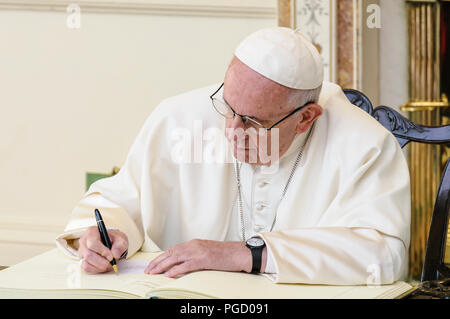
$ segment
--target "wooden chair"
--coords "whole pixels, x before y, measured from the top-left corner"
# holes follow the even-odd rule
[[[411,142],[415,142],[431,144],[446,144],[450,143],[450,125],[435,127],[431,127],[420,125],[409,120],[393,109],[386,106],[380,106],[374,109],[369,99],[362,93],[356,90],[345,89],[344,93],[351,102],[371,115],[395,136],[402,148]],[[446,164],[441,181],[434,207],[429,233],[425,259],[422,273],[421,282],[428,281],[441,280],[450,278],[450,269],[444,262],[447,235],[449,219],[450,201],[450,158]]]

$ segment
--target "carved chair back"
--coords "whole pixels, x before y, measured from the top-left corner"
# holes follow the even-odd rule
[[[401,147],[405,147],[408,143],[413,142],[432,144],[446,144],[450,143],[450,125],[435,127],[424,126],[413,122],[403,116],[392,108],[385,106],[380,106],[374,109],[369,99],[362,93],[356,90],[346,89],[344,92],[351,103],[359,107],[371,115],[396,137]],[[434,207],[428,239],[424,264],[422,271],[422,281],[429,281],[450,278],[450,269],[444,262],[445,253],[448,228],[450,204],[450,158],[446,163]]]

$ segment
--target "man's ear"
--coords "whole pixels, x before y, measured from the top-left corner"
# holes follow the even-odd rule
[[[308,104],[310,105],[306,106],[304,110],[300,111],[302,117],[297,124],[296,129],[297,134],[301,134],[305,132],[309,129],[316,119],[322,115],[323,110],[321,106],[317,104]]]

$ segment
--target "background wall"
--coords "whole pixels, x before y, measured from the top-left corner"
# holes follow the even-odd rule
[[[367,95],[375,108],[379,105],[380,89],[380,67],[381,49],[382,45],[380,42],[380,35],[383,31],[383,24],[381,28],[369,28],[367,25],[367,21],[372,13],[367,11],[368,6],[372,4],[380,5],[380,11],[381,23],[384,22],[384,11],[381,7],[379,0],[363,0],[360,2],[361,8],[360,16],[361,15],[360,37],[359,41],[361,46],[359,60],[360,66],[359,75],[361,79],[361,91]]]
[[[0,265],[9,265],[54,247],[54,237],[63,230],[72,209],[84,192],[86,171],[109,172],[114,165],[121,166],[132,142],[146,118],[162,99],[189,90],[222,81],[235,47],[244,36],[260,28],[276,25],[276,2],[271,0],[213,1],[160,1],[161,5],[154,1],[140,1],[142,8],[108,7],[105,1],[97,1],[98,8],[89,8],[84,13],[82,1],[78,1],[81,7],[81,29],[69,29],[65,22],[69,14],[65,10],[68,1],[0,1],[0,255]]]
[[[371,100],[374,106],[385,105],[392,107],[399,110],[400,106],[408,101],[408,39],[406,17],[406,4],[405,0],[362,0],[360,9],[362,19],[361,23],[360,36],[361,47],[360,64],[361,89]],[[373,11],[367,12],[367,8],[374,4],[380,7],[381,28],[371,28],[367,27],[367,20],[373,13]]]
[[[381,9],[382,26],[380,30],[380,43],[379,50],[380,54],[379,67],[379,102],[380,104],[398,108],[403,104],[408,102],[408,39],[406,17],[406,2],[403,0],[379,0]]]

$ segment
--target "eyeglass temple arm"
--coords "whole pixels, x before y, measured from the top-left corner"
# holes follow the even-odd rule
[[[269,129],[266,129],[269,131],[282,122],[294,114],[305,108],[307,106],[314,103],[315,102],[309,102],[304,105],[296,109],[292,112],[276,123],[272,125]]]
[[[220,87],[209,97],[212,99],[213,99],[214,95],[216,95],[224,85],[224,83],[222,83]]]

